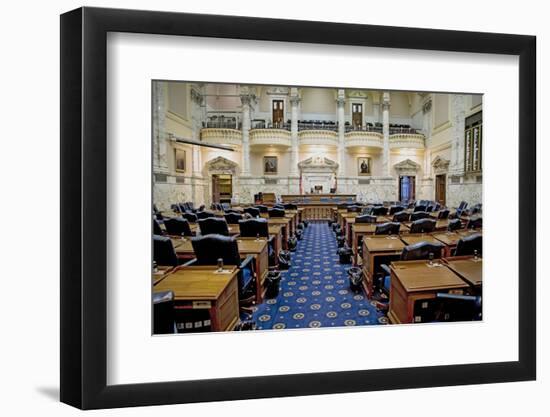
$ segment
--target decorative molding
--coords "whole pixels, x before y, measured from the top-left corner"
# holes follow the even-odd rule
[[[423,114],[425,114],[431,111],[432,107],[432,100],[431,98],[424,102],[422,106],[422,110]]]
[[[311,145],[332,146],[336,147],[338,144],[338,133],[334,131],[328,130],[303,130],[298,132],[299,142],[300,145]]]
[[[266,94],[269,95],[288,95],[289,93],[289,88],[287,87],[269,87],[268,89],[267,87]]]
[[[298,167],[304,172],[313,171],[315,172],[324,171],[336,172],[339,166],[336,162],[325,157],[319,156],[314,156],[302,161],[298,163]]]
[[[416,176],[420,168],[420,165],[410,159],[406,159],[394,165],[394,169],[397,171],[398,175],[409,175]]]
[[[206,162],[205,166],[207,171],[210,173],[224,173],[231,174],[235,175],[237,172],[238,164],[226,158],[220,156]]]
[[[359,131],[352,131],[345,133],[345,148],[350,150],[354,148],[365,147],[383,148],[383,135],[377,132]]]
[[[389,140],[390,148],[406,148],[425,149],[425,139],[424,135],[420,134],[398,133],[400,134],[393,134],[389,136]]]
[[[200,132],[201,140],[208,143],[224,145],[236,146],[240,147],[242,144],[242,132],[239,130],[224,128],[203,128]]]
[[[449,168],[450,160],[446,159],[443,158],[438,155],[432,162],[432,166],[435,174],[440,174],[447,173]]]
[[[251,129],[250,132],[250,146],[267,146],[290,147],[291,145],[291,132],[287,130],[283,129]]]

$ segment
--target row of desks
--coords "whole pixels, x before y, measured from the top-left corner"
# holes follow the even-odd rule
[[[365,280],[365,290],[368,296],[372,296],[374,281],[376,274],[380,272],[380,265],[383,263],[388,265],[392,262],[398,261],[405,246],[417,243],[422,241],[443,243],[446,245],[443,254],[444,257],[450,257],[452,249],[458,240],[473,233],[472,231],[463,231],[455,233],[415,234],[387,237],[388,236],[366,236],[363,240],[363,251],[362,267]],[[448,241],[446,243],[442,240]]]

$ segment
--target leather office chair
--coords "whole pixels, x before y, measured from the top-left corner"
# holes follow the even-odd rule
[[[400,211],[402,212],[394,213],[392,221],[395,222],[405,222],[410,220],[410,215],[409,213],[405,211]]]
[[[461,220],[456,218],[457,219],[453,219],[449,220],[448,224],[447,229],[449,232],[453,232],[462,228],[462,224]]]
[[[190,227],[189,223],[186,219],[179,217],[175,217],[164,220],[164,224],[166,228],[167,234],[175,236],[192,236],[193,234]]]
[[[260,237],[267,238],[268,242],[268,252],[269,266],[273,267],[277,265],[277,262],[274,250],[274,242],[275,244],[274,236],[269,236],[269,225],[267,219],[261,218],[255,218],[253,219],[241,220],[237,223],[239,224],[240,236],[245,237]]]
[[[428,212],[416,211],[412,213],[410,217],[410,221],[414,221],[422,219],[431,218],[430,214]]]
[[[466,228],[469,229],[478,229],[482,228],[482,217],[471,217],[468,221]]]
[[[431,204],[427,206],[426,211],[426,212],[430,213],[434,211],[435,207],[436,206]]]
[[[361,223],[376,223],[377,221],[377,216],[375,216],[368,214],[363,214],[365,215],[360,215],[355,217],[355,222],[356,224]]]
[[[153,334],[171,334],[176,332],[174,308],[174,293],[171,291],[162,291],[158,292],[153,292],[152,300],[153,304]]]
[[[464,237],[458,241],[455,251],[453,255],[458,256],[474,255],[476,254],[480,256],[482,255],[482,235],[477,233],[470,236]]]
[[[198,219],[198,217],[196,214],[189,212],[184,212],[183,214],[182,212],[182,217],[185,218],[188,222],[192,223],[196,223]]]
[[[178,259],[170,238],[165,236],[153,235],[154,250],[153,259],[157,265],[162,266],[176,266],[179,264]]]
[[[203,236],[207,235],[216,234],[225,236],[229,236],[228,224],[225,219],[221,218],[211,217],[210,218],[200,219],[198,223],[200,231]]]
[[[388,210],[386,207],[382,206],[376,206],[371,209],[371,214],[375,216],[383,216],[387,215],[388,211]]]
[[[443,209],[445,210],[441,210],[438,214],[438,219],[448,219],[450,211],[449,209]]]
[[[413,210],[413,212],[426,212],[427,206],[425,205],[416,205]]]
[[[156,235],[164,235],[164,233],[161,228],[159,223],[154,217],[153,219],[153,233]]]
[[[400,228],[400,223],[388,222],[380,224],[379,223],[376,227],[375,231],[375,235],[395,235],[399,234]]]
[[[358,213],[362,211],[363,209],[363,207],[359,205],[352,205],[347,207],[347,212],[354,212]]]
[[[389,215],[393,215],[397,213],[405,210],[406,209],[402,206],[398,205],[391,205],[389,209]]]
[[[216,217],[214,213],[213,212],[204,210],[205,211],[199,211],[196,213],[198,220],[212,217]]]
[[[218,259],[222,259],[224,266],[230,265],[238,267],[238,279],[239,299],[244,304],[252,302],[255,292],[255,286],[256,284],[254,266],[254,258],[251,254],[242,261],[240,255],[237,241],[235,237],[216,235],[206,235],[204,236],[192,238],[192,244],[196,258],[184,264],[187,266],[196,265],[218,265]]]
[[[283,209],[278,208],[268,209],[268,214],[270,218],[281,218],[285,216],[285,210]]]
[[[413,221],[410,227],[410,232],[411,234],[416,233],[430,233],[434,231],[436,225],[436,221],[437,220],[424,218],[419,220]]]
[[[230,212],[231,213],[226,213],[224,216],[227,223],[230,224],[238,224],[240,220],[242,220],[243,217],[242,214],[238,213]]]
[[[285,210],[297,210],[298,208],[299,207],[295,204],[291,203],[287,203],[283,205],[283,206]]]
[[[458,217],[460,217],[467,208],[468,207],[468,203],[464,201],[462,201],[459,206],[456,210]]]
[[[268,213],[268,206],[262,205],[257,205],[253,207],[259,210],[259,213]]]
[[[253,217],[259,217],[260,215],[260,209],[258,208],[252,207],[248,207],[244,209],[244,212],[252,216]]]

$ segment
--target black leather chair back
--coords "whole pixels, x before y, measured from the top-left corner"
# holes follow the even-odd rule
[[[410,220],[410,215],[408,212],[404,211],[400,211],[400,212],[394,214],[393,217],[393,222],[405,222]]]
[[[244,212],[249,214],[253,217],[257,217],[260,216],[260,209],[258,208],[252,207],[248,207],[244,209]]]
[[[259,236],[269,238],[269,227],[267,219],[260,218],[258,219],[254,219],[240,220],[239,223],[240,235],[243,237],[255,237]]]
[[[377,216],[375,216],[368,214],[363,214],[365,215],[360,215],[355,217],[355,223],[376,223],[377,219]]]
[[[471,217],[468,222],[467,225],[467,229],[477,229],[482,228],[482,217]]]
[[[171,241],[168,237],[165,236],[153,235],[154,251],[153,258],[157,265],[168,266],[178,266],[178,259]]]
[[[416,205],[413,210],[413,212],[425,212],[427,208],[427,206],[425,205]]]
[[[196,213],[198,220],[212,217],[216,217],[214,213],[213,212],[204,210],[205,211],[199,211]]]
[[[352,205],[347,207],[347,212],[361,212],[363,209],[363,207],[359,205]]]
[[[394,222],[389,222],[385,223],[379,224],[376,227],[375,231],[375,235],[395,235],[399,234],[400,228],[400,223]]]
[[[179,217],[175,217],[173,218],[165,219],[164,223],[166,230],[169,235],[173,235],[182,236],[180,235],[188,236],[192,236],[192,232],[190,228],[189,223],[186,219]]]
[[[285,210],[297,210],[298,208],[299,207],[295,204],[291,203],[286,203],[283,205]]]
[[[375,216],[383,216],[387,215],[388,211],[388,210],[386,207],[382,206],[376,206],[371,209],[371,214]]]
[[[198,223],[201,235],[205,235],[216,234],[227,236],[229,235],[228,225],[225,219],[221,218],[211,217],[210,218],[200,219]]]
[[[482,254],[482,235],[477,233],[470,236],[464,237],[458,241],[454,255],[457,256],[461,256],[474,255],[475,251],[477,251],[477,253],[480,257]]]
[[[391,205],[389,209],[389,215],[393,215],[397,213],[405,210],[406,209],[402,206],[398,205]]]
[[[459,206],[457,210],[458,210],[462,211],[466,209],[468,205],[468,203],[464,201],[462,201]]]
[[[274,209],[269,209],[268,212],[270,218],[279,217],[284,217],[285,215],[285,211],[284,209],[276,208],[272,208]]]
[[[430,218],[431,217],[429,213],[424,211],[416,211],[412,213],[410,217],[410,221],[414,221],[422,219]]]
[[[184,212],[183,214],[182,212],[182,217],[186,219],[188,222],[192,223],[196,223],[198,219],[197,215],[193,213],[189,212]]]
[[[211,234],[192,238],[192,244],[196,259],[196,265],[217,265],[217,261],[219,258],[223,259],[224,265],[230,265],[239,266],[241,263],[237,241],[235,237],[233,237]]]
[[[226,213],[224,216],[227,223],[230,224],[238,224],[241,219],[242,221],[242,215],[243,214],[230,212],[231,213]]]
[[[450,210],[448,209],[443,209],[445,210],[441,210],[438,214],[438,219],[448,219],[450,212]]]
[[[447,228],[448,231],[451,232],[458,230],[462,228],[462,223],[460,219],[454,218],[456,219],[449,220]]]
[[[153,334],[170,334],[175,332],[174,296],[172,291],[153,292],[153,322],[154,320]]]
[[[268,206],[262,205],[256,205],[255,208],[259,210],[260,213],[268,213]]]
[[[410,227],[410,233],[430,233],[434,231],[435,229],[436,224],[436,220],[434,219],[429,219],[425,218],[419,220],[413,221]]]
[[[445,246],[441,243],[420,242],[415,244],[407,246],[404,248],[401,254],[401,260],[405,261],[416,260],[429,259],[430,253],[433,253],[433,258],[436,259],[441,258],[444,247]]]
[[[153,233],[156,235],[162,235],[164,234],[162,230],[158,221],[154,218],[153,219]]]

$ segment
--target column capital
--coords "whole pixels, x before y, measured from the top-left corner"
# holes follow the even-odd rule
[[[296,95],[297,96],[290,96],[289,100],[292,105],[298,105],[300,103],[301,99],[300,97]]]

